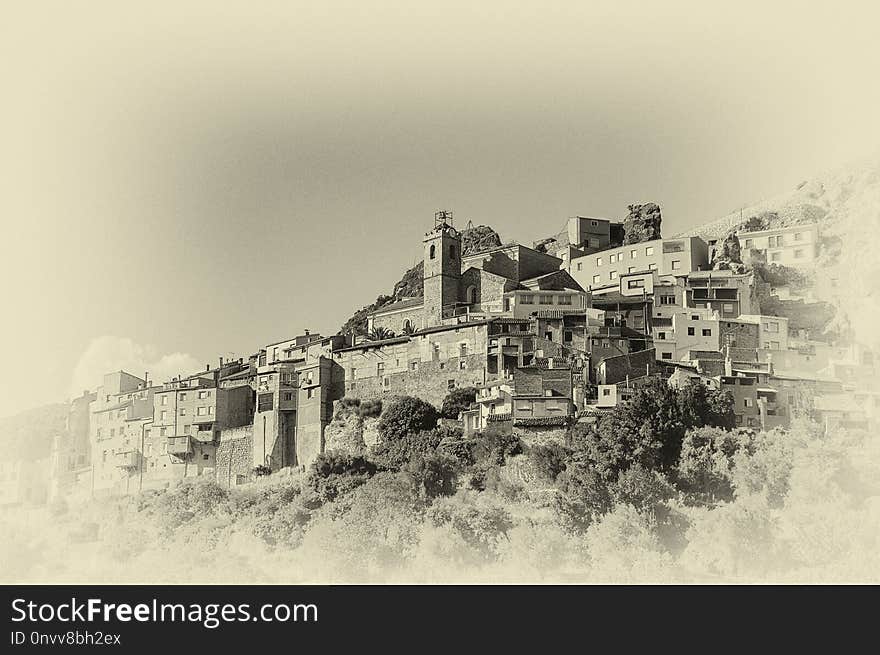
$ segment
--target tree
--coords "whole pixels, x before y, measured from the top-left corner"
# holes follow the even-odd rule
[[[563,493],[557,510],[563,522],[568,528],[578,532],[584,531],[600,516],[610,510],[612,504],[608,486],[602,478],[588,462],[578,458],[568,461],[565,470],[557,476],[556,485]]]
[[[377,326],[368,332],[367,338],[371,341],[379,341],[392,338],[395,336],[394,332],[388,328],[380,326]]]
[[[329,451],[318,455],[312,465],[310,472],[305,482],[305,486],[312,491],[318,504],[332,501],[363,484],[378,472],[378,467],[372,462],[362,457],[338,451]]]
[[[422,496],[426,498],[435,498],[439,496],[449,496],[455,493],[457,478],[457,470],[458,462],[454,457],[438,452],[433,452],[426,455],[411,458],[404,470],[411,475]]]
[[[472,387],[453,389],[443,401],[440,412],[441,416],[448,419],[457,419],[460,412],[467,410],[476,399],[476,389]]]
[[[386,408],[377,425],[378,431],[383,441],[392,441],[436,427],[438,416],[438,412],[434,406],[421,399],[409,396],[403,396]]]
[[[666,512],[660,512],[664,503],[675,495],[675,491],[663,475],[656,471],[650,471],[637,463],[622,472],[611,488],[611,497],[615,504],[625,504],[630,505],[641,511],[649,511],[657,515]]]
[[[542,478],[553,482],[566,468],[566,462],[571,453],[570,449],[558,444],[543,445],[539,444],[529,448],[527,454],[533,465],[537,474]]]
[[[671,471],[677,464],[683,439],[687,429],[707,425],[733,426],[732,401],[729,394],[708,389],[699,383],[693,383],[677,391],[661,379],[651,381],[637,389],[628,403],[618,406],[611,412],[601,418],[595,430],[584,430],[573,434],[573,445],[593,463],[598,473],[608,481],[616,480],[621,471],[638,462],[648,470]]]
[[[746,439],[742,434],[716,427],[706,426],[688,430],[683,441],[677,471],[678,484],[683,490],[706,495],[712,500],[732,500],[733,490],[731,477],[734,456],[738,450],[746,445]]]

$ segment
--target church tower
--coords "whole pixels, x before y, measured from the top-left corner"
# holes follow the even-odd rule
[[[453,308],[459,299],[459,289],[461,277],[461,236],[452,224],[452,212],[448,211],[435,212],[434,228],[426,234],[424,241],[424,266],[423,277],[424,299],[424,319],[426,328],[442,324],[443,310]]]

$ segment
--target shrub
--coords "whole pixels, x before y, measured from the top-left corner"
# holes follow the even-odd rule
[[[453,389],[446,397],[441,405],[440,415],[445,418],[452,419],[457,419],[460,412],[467,410],[476,399],[476,389],[472,387]]]
[[[523,445],[519,438],[511,433],[507,433],[501,428],[496,428],[490,425],[477,440],[474,449],[474,455],[477,461],[485,461],[489,463],[502,465],[507,457],[523,453]]]
[[[571,450],[559,444],[552,444],[550,445],[536,445],[529,448],[527,454],[537,474],[542,478],[551,482],[555,481],[560,473],[566,469],[566,460],[571,456]]]
[[[458,461],[449,455],[435,452],[424,456],[413,457],[406,466],[405,471],[411,475],[422,496],[428,498],[453,495],[456,489]]]
[[[514,525],[511,515],[505,508],[474,492],[464,492],[452,497],[439,499],[427,510],[427,522],[434,527],[444,527],[457,535],[474,551],[478,558],[487,561],[495,559],[497,555],[499,542],[507,539],[507,533]]]
[[[381,415],[383,406],[381,399],[375,399],[371,400],[362,401],[358,409],[358,415],[363,418],[377,417]]]
[[[666,513],[664,503],[675,495],[675,491],[663,475],[655,471],[649,471],[639,464],[636,464],[620,474],[617,480],[610,488],[611,497],[614,503],[630,505],[641,511],[650,511],[664,519]]]
[[[265,465],[258,465],[253,468],[252,472],[255,477],[259,477],[271,475],[271,468]]]
[[[382,468],[389,470],[400,470],[412,459],[416,457],[424,457],[434,453],[440,444],[442,439],[441,433],[437,429],[408,434],[394,440],[380,442],[374,451],[373,458]]]
[[[600,516],[608,511],[612,504],[609,490],[605,482],[589,463],[582,460],[575,459],[568,462],[566,468],[557,478],[557,486],[564,494],[559,500],[557,512],[564,525],[574,531],[583,531]]]
[[[399,399],[386,408],[378,422],[377,429],[383,441],[392,441],[403,438],[408,435],[432,429],[437,426],[438,412],[434,406],[418,398],[406,396]]]
[[[319,503],[330,502],[363,484],[378,472],[378,467],[372,462],[362,457],[336,451],[328,451],[318,456],[313,464],[305,483],[306,488],[313,492],[315,501]]]

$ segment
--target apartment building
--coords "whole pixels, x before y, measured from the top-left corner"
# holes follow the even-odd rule
[[[684,237],[676,239],[660,239],[622,246],[572,259],[569,268],[569,273],[583,288],[593,290],[611,286],[617,286],[619,277],[624,274],[651,271],[656,271],[658,275],[685,276],[693,272],[708,269],[708,246],[704,240],[698,237]]]
[[[755,281],[753,273],[736,274],[728,270],[720,271],[695,271],[687,276],[685,289],[686,295],[686,306],[692,308],[706,308],[717,312],[721,318],[736,318],[742,314],[753,314],[759,307],[754,285]]]
[[[689,351],[713,351],[719,349],[720,337],[720,318],[716,310],[702,309],[684,309],[677,311],[666,317],[656,317],[652,318],[653,332],[653,344],[659,361],[677,361],[687,357]]]
[[[754,250],[764,257],[768,265],[773,263],[788,266],[803,266],[813,264],[818,255],[819,245],[819,232],[817,224],[812,223],[759,231],[741,231],[737,232],[741,248],[745,250]]]
[[[742,324],[749,324],[757,326],[758,342],[756,347],[761,349],[778,350],[787,350],[789,346],[789,318],[779,316],[766,316],[754,314],[740,314],[735,322]]]

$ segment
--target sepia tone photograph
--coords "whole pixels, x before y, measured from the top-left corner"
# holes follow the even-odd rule
[[[7,371],[0,406],[0,582],[4,585],[386,585],[859,585],[880,583],[880,88],[879,9],[872,2],[486,2],[35,2],[9,4],[0,27],[3,318],[0,335]]]

